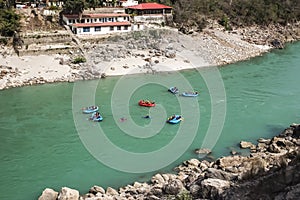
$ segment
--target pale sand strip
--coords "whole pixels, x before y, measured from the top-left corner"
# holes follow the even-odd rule
[[[96,64],[91,59],[86,65],[79,65],[74,68],[74,65],[59,64],[61,59],[65,61],[71,58],[66,55],[48,55],[26,56],[19,57],[15,55],[10,55],[6,56],[0,55],[0,86],[0,90],[13,87],[19,87],[25,85],[39,84],[53,82],[72,81],[77,80],[98,78],[103,74],[110,76],[141,73],[153,73],[167,71],[174,71],[186,69],[197,68],[236,62],[237,61],[244,60],[261,54],[268,51],[271,47],[251,44],[242,40],[236,35],[229,34],[222,31],[213,30],[204,32],[195,37],[183,35],[179,35],[174,45],[177,45],[176,50],[176,56],[173,58],[167,58],[164,56],[156,56],[148,57],[149,61],[144,61],[149,53],[149,49],[143,50],[131,50],[147,56],[146,57],[132,56],[128,56],[124,58],[113,59],[109,62],[100,62]],[[8,74],[2,71],[8,71]],[[12,69],[7,69],[8,66]]]

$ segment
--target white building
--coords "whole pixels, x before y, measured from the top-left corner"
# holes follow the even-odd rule
[[[138,1],[130,0],[126,0],[128,1],[122,1],[122,2],[121,6],[124,7],[126,7],[138,5]]]
[[[131,24],[129,15],[124,13],[103,13],[99,14],[83,14],[80,19],[78,15],[63,15],[63,20],[65,24],[69,25],[74,34],[81,35],[96,35],[114,33],[128,32],[134,30],[142,30],[143,26],[136,27]]]
[[[133,6],[126,7],[126,13],[128,14],[132,14],[133,16],[133,20],[134,22],[147,23],[165,23],[168,19],[172,19],[172,7],[157,3],[142,3],[137,5]]]

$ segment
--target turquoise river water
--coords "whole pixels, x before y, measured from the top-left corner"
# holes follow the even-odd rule
[[[177,73],[164,73],[152,75],[135,75],[123,77],[110,77],[105,79],[75,83],[60,83],[18,88],[0,91],[0,176],[0,199],[36,199],[47,186],[57,190],[64,186],[74,188],[85,194],[92,185],[117,188],[137,181],[141,182],[148,181],[153,174],[171,172],[174,167],[183,161],[198,156],[193,153],[194,149],[211,145],[213,152],[210,157],[229,155],[231,150],[240,151],[237,144],[242,140],[254,142],[261,137],[271,137],[279,133],[291,123],[300,121],[300,77],[300,42],[288,45],[285,50],[275,50],[260,57],[219,68],[220,77],[225,87],[217,81],[207,81],[204,74],[212,74],[218,80],[218,72],[210,69],[188,70]],[[81,113],[80,107],[93,104],[88,97],[95,95],[95,103],[100,106],[100,111],[105,120],[100,123],[94,123],[88,120],[88,116]],[[175,85],[180,89],[201,91],[197,98],[187,98],[173,95],[167,91],[168,86]],[[86,136],[92,136],[94,130],[104,133],[106,137],[99,140],[95,138],[91,148],[86,148],[86,143],[82,142]],[[172,125],[165,123],[166,117],[175,114],[183,114],[184,120],[180,124]],[[157,106],[151,109],[137,106],[138,99],[156,100]],[[146,155],[139,159],[133,159],[114,150],[116,146],[127,151]],[[103,162],[96,160],[93,149],[99,149]],[[148,157],[147,152],[155,152],[162,156]],[[189,83],[191,88],[182,84],[181,79]],[[141,117],[150,113],[152,120]],[[145,81],[140,84],[130,82],[130,80]],[[164,146],[173,146],[164,152]],[[215,127],[220,127],[220,135],[216,131]],[[109,147],[107,139],[115,145]],[[176,138],[183,132],[183,137]],[[226,97],[221,93],[226,91]],[[224,127],[222,127],[225,113]],[[133,171],[141,173],[123,172]],[[211,110],[214,105],[216,110]]]

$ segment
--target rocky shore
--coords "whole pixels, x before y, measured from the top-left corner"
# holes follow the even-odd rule
[[[61,32],[68,41],[72,41],[73,49],[65,50],[70,47],[70,42],[65,43],[66,49],[60,53],[55,49],[55,54],[51,54],[51,49],[46,49],[39,55],[34,54],[29,57],[26,53],[26,48],[23,52],[25,56],[17,56],[11,48],[5,47],[1,47],[0,56],[0,90],[27,85],[40,84],[56,82],[72,82],[76,80],[85,80],[102,78],[107,76],[122,75],[136,73],[155,73],[163,71],[174,71],[186,69],[213,66],[219,66],[244,60],[263,54],[273,48],[283,48],[285,43],[300,40],[300,23],[286,26],[273,25],[268,27],[260,27],[256,26],[244,28],[237,28],[229,32],[212,20],[209,26],[201,32],[190,30],[185,34],[177,30],[166,28],[150,29],[140,32],[134,32],[122,35],[114,35],[107,38],[78,38],[68,39],[65,33]],[[43,32],[43,37],[34,36],[45,43],[45,48],[51,46],[55,46],[53,39],[49,39],[51,45],[47,44],[47,39]],[[88,62],[75,64],[74,60],[79,57],[84,57]],[[76,40],[77,48],[73,47]]]
[[[151,200],[168,199],[279,199],[298,199],[300,191],[300,124],[293,124],[277,136],[270,139],[259,138],[257,144],[241,141],[241,148],[249,148],[250,154],[249,156],[234,155],[220,158],[214,161],[210,162],[206,160],[191,159],[182,163],[181,165],[175,168],[176,173],[172,174],[157,174],[153,176],[149,182],[145,183],[136,182],[118,189],[109,187],[105,189],[100,186],[94,186],[85,194],[80,194],[77,190],[65,187],[58,192],[48,188],[44,190],[38,200],[97,200],[146,199]]]

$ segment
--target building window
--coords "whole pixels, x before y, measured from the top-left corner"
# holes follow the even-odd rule
[[[108,21],[112,21],[112,18],[108,18]]]
[[[124,30],[128,30],[128,26],[124,26]]]
[[[90,32],[90,27],[83,27],[83,32]]]
[[[126,17],[122,18],[126,21]]]
[[[100,32],[101,31],[101,27],[100,26],[96,26],[95,28],[95,32]]]
[[[83,19],[81,19],[80,23],[85,23],[85,20]]]
[[[117,30],[121,30],[121,26],[117,26]]]
[[[114,27],[112,26],[110,26],[110,31],[114,31]]]
[[[72,20],[70,18],[69,23],[72,23]]]
[[[94,22],[97,22],[97,18],[96,19],[95,17]]]
[[[73,23],[75,23],[76,22],[74,18]]]
[[[87,23],[91,22],[90,21],[90,19],[87,19]]]

